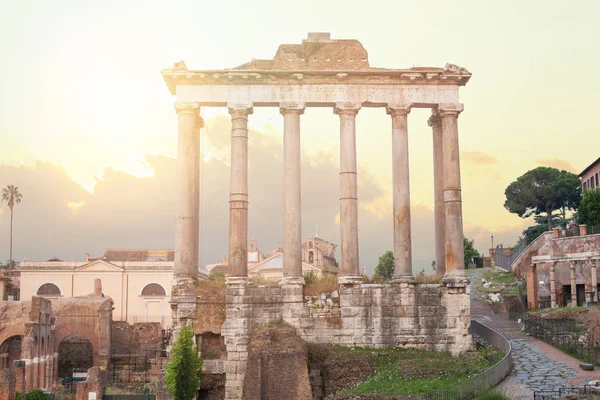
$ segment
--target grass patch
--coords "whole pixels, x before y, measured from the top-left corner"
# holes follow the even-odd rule
[[[493,390],[490,390],[483,393],[482,393],[476,397],[476,400],[510,400],[510,398],[498,392]]]
[[[222,290],[226,290],[226,274],[221,272],[212,272],[204,279],[196,279],[196,286],[204,290],[208,290],[210,291],[214,290],[218,291]]]
[[[317,276],[316,274],[311,271],[310,273],[304,276],[305,280],[304,293],[305,296],[317,296],[323,293],[330,293],[334,291],[339,289],[339,285],[336,276],[332,274],[325,274],[321,276]]]
[[[422,393],[436,390],[463,380],[492,366],[502,359],[503,353],[492,347],[483,347],[474,352],[458,356],[452,356],[450,352],[407,349],[366,349],[350,348],[346,351],[357,352],[368,352],[372,353],[375,372],[373,376],[353,387],[341,391],[338,395],[367,395],[371,394],[384,395],[405,395]]]

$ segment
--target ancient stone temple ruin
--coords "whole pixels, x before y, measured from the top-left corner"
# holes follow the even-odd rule
[[[248,352],[248,336],[251,329],[267,322],[282,321],[295,328],[299,336],[307,342],[379,347],[398,346],[449,350],[456,354],[471,348],[471,338],[468,333],[470,314],[468,282],[464,274],[462,207],[457,118],[464,108],[459,101],[459,88],[467,83],[471,75],[466,69],[448,63],[444,68],[416,67],[405,69],[374,68],[369,65],[367,52],[357,40],[335,40],[325,33],[311,33],[301,44],[281,45],[272,60],[254,60],[235,68],[223,70],[189,70],[183,61],[161,72],[176,101],[175,107],[178,117],[178,176],[175,272],[172,299],[174,326],[190,322],[198,336],[210,331],[224,337],[225,350],[220,363],[226,374],[225,399],[242,399]],[[330,307],[315,309],[304,297],[301,264],[301,120],[306,108],[327,107],[340,119],[340,197],[341,269],[336,303]],[[248,216],[248,121],[255,107],[278,107],[284,122],[283,168],[284,172],[283,258],[284,277],[278,286],[257,286],[249,283],[247,270]],[[207,322],[207,312],[215,300],[197,295],[198,244],[200,136],[203,123],[200,107],[227,107],[232,119],[231,150],[229,264],[223,325]],[[393,217],[395,277],[392,283],[384,285],[362,284],[359,267],[356,137],[355,121],[362,107],[383,108],[392,119],[393,183]],[[418,284],[414,278],[411,253],[411,234],[408,138],[408,117],[412,108],[430,108],[432,113],[428,123],[432,127],[435,194],[435,255],[438,271],[446,274],[440,284]]]

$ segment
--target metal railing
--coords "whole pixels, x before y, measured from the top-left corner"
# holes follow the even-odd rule
[[[582,386],[567,386],[559,388],[559,390],[538,391],[534,392],[534,400],[557,400],[569,396],[568,398],[572,398],[571,396],[592,395],[596,395],[596,396],[600,394],[600,388],[595,386],[586,385]]]
[[[495,265],[507,271],[511,271],[513,262],[522,254],[527,247],[527,241],[523,237],[519,242],[513,249],[511,253],[505,253],[504,250],[503,245],[498,245],[494,250],[492,256],[493,256]]]
[[[460,400],[473,399],[476,395],[488,390],[497,384],[508,375],[512,366],[512,349],[510,344],[506,338],[499,333],[488,327],[476,321],[471,320],[470,332],[472,335],[477,336],[503,352],[506,355],[500,361],[490,368],[469,378],[459,382],[431,392],[416,396],[410,396],[413,398],[423,400]]]

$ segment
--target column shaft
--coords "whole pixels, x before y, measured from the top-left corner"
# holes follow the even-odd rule
[[[194,264],[198,251],[198,237],[194,222],[198,225],[198,212],[195,208],[196,204],[196,192],[199,181],[199,169],[197,168],[199,156],[199,130],[202,125],[202,120],[199,115],[199,103],[176,103],[175,107],[178,115],[178,145],[177,174],[176,239],[175,248],[174,271],[175,277],[196,278],[198,271],[198,266]]]
[[[230,200],[229,250],[229,282],[237,280],[244,284],[247,280],[247,258],[248,214],[248,130],[247,126],[248,115],[252,113],[252,107],[230,107],[229,112],[232,118],[231,151]]]
[[[283,271],[283,283],[292,284],[303,284],[304,280],[302,272],[301,231],[301,158],[300,135],[300,116],[304,111],[304,105],[292,104],[282,104],[280,110],[284,118],[284,180],[283,184],[284,194]]]
[[[441,121],[440,117],[434,113],[429,120],[429,124],[432,128],[433,150],[434,193],[434,212],[435,234],[435,270],[436,274],[442,275],[446,273],[445,258],[445,221],[444,200],[443,169],[443,141]]]
[[[334,111],[340,118],[340,217],[341,261],[341,282],[348,283],[360,280],[359,263],[358,232],[358,214],[357,181],[356,136],[356,117],[361,105],[349,104],[336,104]]]
[[[445,228],[445,256],[446,278],[464,278],[464,254],[461,188],[459,147],[457,119],[459,114],[462,109],[462,105],[454,105],[450,107],[441,107],[438,111],[442,121],[443,147],[443,173]]]
[[[570,267],[570,274],[571,296],[571,302],[573,307],[577,306],[577,296],[576,279],[575,262],[571,262]]]
[[[599,262],[597,259],[595,262],[591,259],[591,278],[592,290],[594,294],[592,300],[592,302],[597,302],[598,296],[598,288],[597,271],[597,267]]]
[[[556,297],[556,291],[555,272],[555,268],[556,264],[557,263],[553,262],[550,267],[550,282],[551,302],[551,308],[555,308],[557,306]]]
[[[388,107],[386,112],[392,116],[392,157],[393,179],[393,215],[394,237],[394,281],[414,281],[412,270],[411,218],[410,201],[410,189],[408,143],[407,118],[410,108],[409,104],[395,107]]]

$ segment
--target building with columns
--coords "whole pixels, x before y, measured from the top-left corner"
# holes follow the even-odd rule
[[[294,327],[301,339],[315,343],[334,343],[347,346],[387,347],[391,346],[447,350],[457,354],[471,349],[469,283],[464,274],[463,224],[458,133],[458,117],[464,108],[459,99],[459,88],[466,85],[472,75],[465,69],[449,63],[442,67],[414,67],[406,69],[390,69],[370,67],[367,52],[358,40],[333,40],[328,33],[310,33],[302,44],[281,44],[272,60],[254,60],[235,68],[220,70],[190,70],[182,60],[161,73],[175,101],[178,125],[176,240],[173,288],[171,302],[175,332],[183,324],[192,324],[196,336],[218,332],[224,337],[226,360],[221,364],[207,362],[207,373],[226,373],[225,400],[243,399],[250,330],[265,323],[282,321]],[[313,107],[329,108],[339,121],[340,141],[340,220],[339,307],[317,311],[304,301],[303,253],[301,225],[301,117]],[[206,310],[213,306],[210,293],[195,283],[198,245],[199,145],[203,124],[200,112],[201,107],[226,107],[232,117],[228,272],[224,322],[216,328],[200,323]],[[378,108],[390,115],[392,130],[393,205],[390,210],[390,223],[393,227],[395,275],[391,285],[363,285],[359,270],[358,181],[356,142],[356,122],[362,108]],[[251,194],[248,190],[248,122],[255,107],[278,107],[283,118],[283,226],[280,285],[254,285],[249,281],[248,258],[248,217]],[[436,267],[444,276],[440,285],[421,285],[414,278],[411,249],[411,219],[408,147],[410,113],[413,108],[430,108],[429,124],[432,128],[435,193],[435,240]]]
[[[340,283],[360,282],[359,266],[356,137],[355,121],[362,107],[384,108],[392,121],[394,255],[397,281],[413,281],[411,246],[409,165],[408,160],[408,117],[412,108],[429,108],[433,112],[428,122],[432,128],[435,200],[436,269],[448,278],[461,278],[464,263],[461,189],[457,118],[464,108],[458,99],[459,88],[467,83],[471,75],[466,69],[450,64],[442,68],[415,67],[407,69],[370,68],[367,52],[357,40],[332,40],[328,33],[311,33],[301,44],[281,45],[272,60],[256,60],[228,70],[189,70],[183,61],[161,72],[170,91],[176,98],[175,108],[178,116],[178,180],[177,231],[175,261],[175,276],[181,278],[195,278],[197,274],[198,223],[199,175],[199,136],[204,123],[200,115],[200,107],[227,107],[232,119],[231,152],[229,262],[231,266],[230,282],[247,282],[248,182],[248,121],[255,107],[279,107],[284,123],[284,210],[283,257],[285,283],[302,284],[300,156],[301,117],[308,107],[329,107],[340,120],[340,222],[341,238]]]

